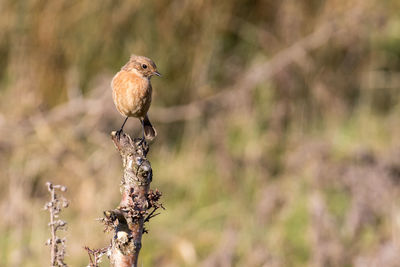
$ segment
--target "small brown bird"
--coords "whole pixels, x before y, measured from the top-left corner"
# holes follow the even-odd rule
[[[121,133],[125,124],[129,117],[135,117],[140,119],[143,130],[143,139],[153,140],[157,134],[148,117],[147,113],[150,107],[152,96],[152,88],[150,79],[153,75],[162,76],[157,70],[155,63],[149,58],[142,56],[132,55],[129,60],[114,77],[111,83],[114,103],[118,111],[126,118],[117,134]]]

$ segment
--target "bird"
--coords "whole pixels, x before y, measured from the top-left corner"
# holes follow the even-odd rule
[[[111,83],[113,100],[116,108],[122,116],[126,117],[120,129],[116,134],[119,136],[123,131],[123,129],[129,117],[135,117],[140,120],[142,127],[142,140],[152,140],[156,137],[157,133],[155,129],[152,125],[147,114],[151,104],[152,96],[152,86],[150,80],[153,75],[161,76],[157,69],[156,64],[149,58],[137,55],[131,55],[129,60],[113,78]]]

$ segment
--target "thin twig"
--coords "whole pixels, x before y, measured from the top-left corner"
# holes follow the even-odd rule
[[[92,267],[98,267],[101,262],[101,258],[110,251],[111,245],[100,249],[90,249],[90,248],[86,246],[83,248],[87,251],[89,259],[89,266]],[[93,255],[93,259],[92,257]]]

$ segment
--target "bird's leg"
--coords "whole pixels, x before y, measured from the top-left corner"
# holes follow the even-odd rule
[[[123,131],[123,128],[129,117],[127,116],[122,125],[120,129],[120,131],[119,129],[116,133],[116,136],[118,136],[118,138]]]
[[[140,146],[145,140],[145,136],[144,123],[143,119],[140,119],[141,124],[142,128],[142,137],[140,142],[139,143]]]

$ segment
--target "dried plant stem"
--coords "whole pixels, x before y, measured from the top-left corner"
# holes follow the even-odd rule
[[[112,132],[112,139],[122,158],[124,170],[121,186],[122,199],[119,205],[116,209],[103,212],[106,215],[104,220],[107,226],[112,226],[115,232],[111,247],[110,256],[111,266],[118,267],[126,267],[137,266],[138,258],[141,247],[142,234],[147,232],[144,227],[144,223],[156,215],[155,211],[160,208],[164,208],[158,202],[161,196],[157,189],[155,192],[150,190],[150,184],[152,180],[152,170],[149,162],[146,158],[149,148],[147,142],[141,139],[132,140],[130,136],[124,133],[120,134]]]
[[[51,266],[55,266],[56,262],[57,247],[56,242],[56,233],[55,229],[56,229],[54,222],[54,209],[49,209],[50,217],[51,238],[51,249],[50,254],[51,252]],[[50,189],[51,198],[51,202],[54,203],[55,201],[55,191],[53,188],[51,191]]]
[[[64,186],[60,185],[54,185],[47,181],[46,185],[51,196],[51,200],[45,205],[45,209],[49,210],[50,216],[50,221],[49,225],[51,230],[51,238],[47,240],[46,245],[49,245],[51,249],[50,254],[51,254],[50,258],[51,266],[67,266],[64,261],[65,251],[65,245],[66,239],[62,237],[62,239],[57,236],[57,230],[64,229],[67,223],[63,220],[57,219],[62,208],[68,208],[68,201],[63,197],[59,197],[56,193],[56,189],[61,190],[59,191],[64,192],[68,189]]]

